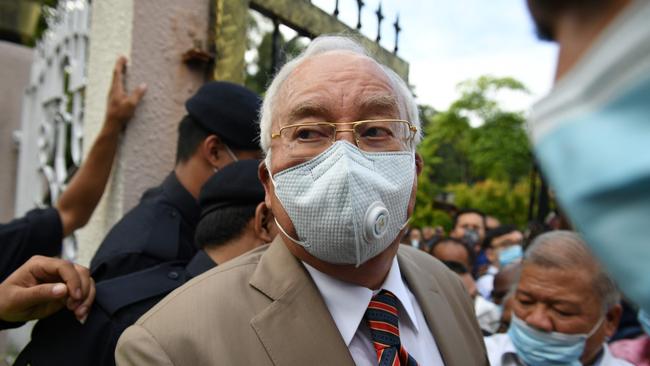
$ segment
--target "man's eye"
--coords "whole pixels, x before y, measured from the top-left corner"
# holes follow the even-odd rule
[[[526,306],[534,304],[534,301],[531,299],[527,297],[522,296],[518,296],[517,298],[516,296],[517,301],[522,305]]]
[[[383,138],[392,136],[392,134],[390,130],[386,128],[376,127],[370,127],[364,131],[362,137],[377,138]]]
[[[573,316],[576,314],[572,311],[569,311],[555,307],[552,309],[558,314],[565,317]]]
[[[327,133],[324,129],[318,128],[305,127],[297,128],[294,134],[294,138],[298,140],[305,141],[311,141],[323,139],[328,137]]]

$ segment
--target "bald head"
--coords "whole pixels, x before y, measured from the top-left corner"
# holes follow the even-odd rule
[[[620,299],[616,286],[604,269],[596,259],[580,236],[574,232],[568,231],[551,231],[537,237],[526,251],[522,264],[522,268],[531,265],[567,271],[582,271],[591,277],[591,283],[604,308],[608,309],[617,304]]]

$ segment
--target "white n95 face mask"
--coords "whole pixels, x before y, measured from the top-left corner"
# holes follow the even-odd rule
[[[395,240],[407,222],[407,208],[411,195],[415,174],[415,164],[414,153],[409,151],[387,152],[365,152],[346,141],[336,141],[331,147],[313,159],[280,172],[271,178],[275,188],[275,193],[293,223],[298,239],[290,237],[278,223],[279,229],[293,241],[302,246],[313,256],[328,263],[360,265],[382,252]]]

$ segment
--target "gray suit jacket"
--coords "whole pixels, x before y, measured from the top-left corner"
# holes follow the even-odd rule
[[[170,294],[123,333],[117,345],[116,360],[118,365],[311,365],[354,365],[353,360],[316,286],[300,261],[291,254],[279,236],[274,242],[206,272]],[[405,246],[400,246],[398,257],[400,269],[408,286],[419,302],[446,366],[488,365],[487,357],[480,329],[475,318],[472,303],[457,276],[428,254]]]

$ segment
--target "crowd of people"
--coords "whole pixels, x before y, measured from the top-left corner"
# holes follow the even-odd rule
[[[633,165],[617,165],[616,179],[592,181],[600,191],[566,181],[567,170],[577,183],[593,177],[580,159],[562,164],[547,146],[567,149],[565,138],[553,145],[545,140],[561,122],[545,126],[544,137],[534,136],[541,161],[577,231],[553,230],[532,235],[473,208],[456,211],[449,234],[440,227],[407,228],[414,209],[417,179],[425,163],[415,150],[422,136],[417,103],[405,82],[394,71],[378,62],[355,41],[338,35],[314,38],[305,51],[280,68],[262,98],[244,87],[226,82],[207,82],[185,104],[187,114],[179,121],[175,166],[161,184],[144,192],[139,203],[108,232],[87,268],[57,258],[63,237],[85,225],[103,193],[111,171],[120,136],[147,91],[144,84],[128,95],[123,86],[126,58],[117,59],[103,128],[84,162],[54,207],[34,210],[0,227],[0,329],[13,328],[37,318],[30,342],[15,359],[15,365],[451,365],[650,365],[650,323],[647,296],[647,253],[642,220],[620,221],[631,213],[647,219],[643,171],[633,168],[634,178],[620,179]],[[605,0],[596,8],[582,1],[548,2],[528,0],[540,33],[561,43],[559,77],[576,65],[582,54],[567,51],[567,43],[582,41],[584,52],[602,31],[598,45],[613,43],[628,23],[639,24],[650,11],[648,3]],[[650,105],[646,94],[605,112],[604,116],[629,106],[631,119]],[[580,34],[583,24],[591,24],[588,40],[566,36]],[[549,106],[538,115],[549,116]],[[581,158],[590,150],[582,145]],[[622,269],[627,260],[631,271]]]
[[[454,214],[452,229],[447,236],[441,227],[412,227],[402,243],[426,252],[438,259],[459,276],[474,302],[475,314],[484,336],[490,365],[572,365],[579,361],[581,365],[623,365],[638,364],[647,354],[638,348],[648,339],[644,332],[648,320],[637,321],[637,311],[622,301],[616,285],[591,252],[580,235],[572,231],[555,229],[547,225],[545,232],[520,231],[516,226],[501,224],[499,220],[475,209],[463,209]],[[646,316],[641,312],[638,317]]]

